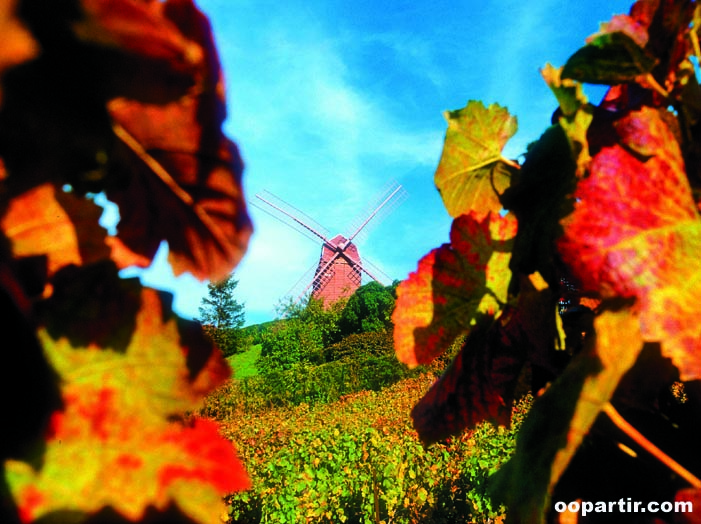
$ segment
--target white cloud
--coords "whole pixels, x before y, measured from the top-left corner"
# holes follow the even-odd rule
[[[353,72],[344,60],[344,46],[351,45],[341,37],[322,33],[312,22],[301,31],[298,26],[272,22],[257,50],[263,53],[250,60],[250,69],[231,84],[232,116],[230,125],[240,143],[247,164],[246,185],[250,196],[266,188],[308,214],[328,228],[332,234],[344,231],[388,180],[387,165],[435,166],[441,150],[443,129],[405,128],[385,105],[385,100],[354,84]],[[254,215],[257,228],[247,255],[236,273],[240,280],[239,289],[250,311],[268,312],[310,266],[318,260],[320,246],[311,242],[298,233],[266,217]],[[416,45],[414,55],[421,52]]]

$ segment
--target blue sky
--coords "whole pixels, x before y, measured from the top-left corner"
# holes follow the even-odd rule
[[[507,146],[506,155],[516,159],[545,129],[557,103],[537,71],[548,62],[559,67],[611,15],[629,11],[629,1],[541,0],[537,2],[474,0],[387,1],[295,0],[199,0],[198,5],[211,18],[226,77],[229,114],[224,130],[238,143],[246,164],[244,183],[248,199],[266,189],[310,215],[333,233],[343,233],[390,179],[401,183],[409,195],[404,203],[372,229],[358,251],[394,279],[404,279],[425,253],[447,241],[451,221],[433,184],[433,174],[439,160],[446,126],[443,111],[461,108],[471,99],[504,105],[519,120],[519,131]],[[254,208],[249,209],[256,229],[246,257],[236,270],[238,300],[245,303],[247,325],[275,318],[275,305],[318,260],[321,246]],[[141,276],[145,284],[174,292],[176,310],[187,319],[194,317],[207,286],[186,275],[176,279],[169,274],[163,249],[152,267]],[[600,96],[600,91],[591,91],[592,98]]]

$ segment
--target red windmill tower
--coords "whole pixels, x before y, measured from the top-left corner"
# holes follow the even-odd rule
[[[314,240],[321,240],[322,245],[319,262],[304,275],[291,294],[299,299],[311,289],[314,299],[322,299],[326,305],[353,294],[361,284],[363,273],[384,285],[389,284],[389,278],[366,259],[362,260],[354,241],[362,233],[367,233],[370,222],[376,223],[406,198],[406,193],[398,183],[391,183],[374,202],[361,220],[356,221],[351,233],[347,237],[341,234],[332,237],[324,227],[297,209],[267,191],[257,194],[257,200],[250,203]]]

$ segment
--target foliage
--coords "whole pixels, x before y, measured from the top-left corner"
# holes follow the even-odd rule
[[[541,73],[560,104],[551,126],[527,151],[523,165],[503,157],[501,150],[516,128],[516,120],[503,107],[472,101],[462,110],[447,113],[448,129],[435,182],[454,221],[449,242],[420,259],[417,270],[397,288],[397,305],[393,315],[396,351],[400,360],[412,366],[433,361],[460,335],[468,335],[452,366],[411,412],[421,439],[430,443],[485,421],[507,422],[518,382],[529,370],[536,391],[543,383],[553,381],[533,407],[521,430],[515,455],[494,477],[490,493],[508,505],[508,519],[513,522],[544,523],[555,490],[575,500],[593,492],[577,472],[592,470],[603,461],[610,472],[610,455],[603,451],[620,439],[598,414],[603,412],[627,435],[634,450],[650,444],[625,424],[613,405],[639,420],[647,432],[675,423],[680,435],[655,456],[676,473],[661,475],[636,452],[637,459],[607,492],[597,492],[598,500],[619,498],[621,485],[636,486],[643,470],[659,488],[647,500],[671,498],[689,483],[699,492],[701,481],[670,458],[670,453],[688,462],[697,450],[687,442],[698,441],[699,396],[684,410],[661,401],[674,383],[701,379],[701,328],[695,320],[701,312],[695,291],[701,268],[699,260],[701,167],[701,89],[693,66],[701,57],[698,35],[701,10],[693,1],[636,1],[629,15],[616,16],[560,69],[547,65]],[[598,107],[588,102],[579,81],[611,86]],[[569,302],[571,311],[558,312],[558,304]]]
[[[199,310],[199,316],[198,320],[203,326],[206,333],[222,351],[225,357],[247,349],[250,340],[241,330],[245,321],[244,305],[238,302],[233,296],[238,283],[232,274],[222,280],[217,282],[210,282],[207,287],[208,293],[202,300]]]
[[[256,412],[276,406],[292,406],[304,403],[310,404],[334,402],[346,395],[367,390],[378,391],[404,378],[418,375],[420,370],[410,370],[399,362],[391,355],[376,356],[370,355],[363,358],[349,359],[330,362],[314,366],[303,363],[286,370],[251,376],[224,385],[222,390],[207,398],[202,413],[209,417],[217,418],[236,409],[248,412]]]
[[[321,331],[315,324],[308,324],[297,318],[290,318],[278,323],[269,331],[263,334],[261,348],[261,355],[257,365],[259,372],[263,374],[288,370],[300,364],[320,364],[324,361],[323,350],[323,341]]]
[[[339,316],[345,303],[340,301],[327,308],[322,301],[311,297],[303,304],[293,302],[283,303],[279,308],[280,314],[284,317],[268,327],[261,335],[262,352],[258,365],[259,371],[264,374],[274,372],[287,370],[299,364],[316,365],[325,362],[324,347],[336,341],[339,335],[338,322]]]
[[[317,299],[310,295],[302,302],[290,302],[281,305],[279,309],[282,317],[286,319],[297,319],[311,328],[320,332],[323,347],[327,346],[339,340],[342,335],[339,328],[339,322],[346,305],[346,299],[340,299],[329,305],[325,304],[323,299]]]
[[[272,321],[265,322],[263,323],[250,325],[242,328],[243,334],[250,340],[250,344],[253,345],[262,344],[262,334],[266,331],[270,329],[274,324],[279,321],[275,320]]]
[[[431,385],[432,375],[422,375],[416,378],[404,380],[380,393],[365,391],[346,396],[334,404],[302,405],[292,408],[269,409],[256,414],[237,410],[219,414],[224,434],[242,446],[244,461],[254,483],[253,490],[228,497],[232,522],[392,522],[460,522],[471,516],[473,522],[486,522],[500,511],[490,507],[484,492],[488,474],[509,457],[514,447],[514,435],[529,401],[519,404],[514,417],[514,426],[509,430],[484,424],[474,432],[442,442],[427,449],[423,447],[405,414],[411,405]],[[222,392],[220,401],[225,402],[228,393]]]
[[[357,289],[347,302],[341,313],[338,323],[339,330],[345,336],[358,333],[374,332],[386,330],[392,328],[391,317],[395,302],[395,289],[398,283],[385,287],[374,280]]]
[[[221,511],[221,494],[250,486],[231,444],[220,437],[216,425],[205,420],[185,421],[182,415],[201,406],[203,397],[227,379],[229,368],[197,324],[177,318],[171,311],[171,296],[118,277],[119,270],[131,266],[148,267],[161,243],[167,241],[174,273],[190,272],[199,279],[220,279],[229,274],[244,253],[251,230],[240,183],[242,164],[236,147],[220,130],[225,116],[221,72],[208,21],[190,0],[150,2],[80,0],[72,3],[2,2],[0,9],[3,37],[0,61],[0,318],[11,343],[3,353],[3,428],[0,446],[3,462],[1,522],[96,522],[168,518],[172,522],[210,523]],[[110,237],[98,222],[101,210],[91,198],[101,192],[119,207],[120,220],[116,235]]]
[[[373,331],[346,336],[341,341],[326,348],[325,349],[326,361],[345,359],[362,359],[369,356],[392,355],[394,350],[393,339],[391,332],[384,331]]]

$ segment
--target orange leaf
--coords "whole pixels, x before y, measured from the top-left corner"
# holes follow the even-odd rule
[[[220,352],[194,345],[197,341],[178,322],[155,291],[144,288],[134,330],[126,349],[112,351],[93,344],[77,346],[64,337],[55,338],[42,328],[39,333],[46,355],[61,379],[64,408],[52,415],[42,467],[36,472],[27,464],[16,461],[6,462],[8,483],[25,523],[58,510],[95,513],[108,505],[130,520],[139,520],[150,505],[163,510],[174,502],[196,522],[206,523],[221,512],[221,496],[228,492],[248,488],[249,481],[232,445],[220,436],[214,422],[199,420],[187,424],[176,419],[180,413],[198,408],[204,396],[228,377],[228,369]]]
[[[701,220],[688,183],[679,146],[660,113],[651,109],[643,109],[620,120],[616,128],[622,144],[604,149],[593,158],[590,177],[580,182],[575,195],[577,201],[574,213],[563,221],[565,233],[559,242],[559,249],[564,259],[587,290],[597,291],[606,296],[636,297],[639,302],[641,330],[645,341],[661,342],[663,352],[679,369],[683,380],[701,379],[701,327],[696,320],[701,313],[696,291],[697,284],[701,279],[701,263],[697,255],[701,247]]]
[[[395,347],[398,359],[410,366],[428,363],[450,346],[457,336],[469,330],[476,319],[483,315],[495,315],[505,302],[510,277],[509,264],[512,243],[517,227],[516,219],[511,215],[490,214],[479,222],[471,215],[464,215],[454,220],[451,232],[451,242],[433,250],[419,261],[418,269],[398,286],[396,304],[392,319],[394,324]]]
[[[52,276],[60,269],[70,264],[81,265],[109,258],[110,254],[105,242],[106,231],[97,224],[102,210],[89,200],[60,191],[53,184],[42,184],[11,199],[0,221],[0,228],[11,242],[13,257],[20,258],[34,256],[47,256],[48,277]]]
[[[0,5],[0,32],[3,36],[3,42],[0,48],[0,80],[6,69],[15,66],[33,58],[38,54],[39,49],[37,44],[34,40],[31,35],[14,14],[16,8],[17,0],[4,1]],[[2,89],[0,85],[0,106],[2,103]]]

